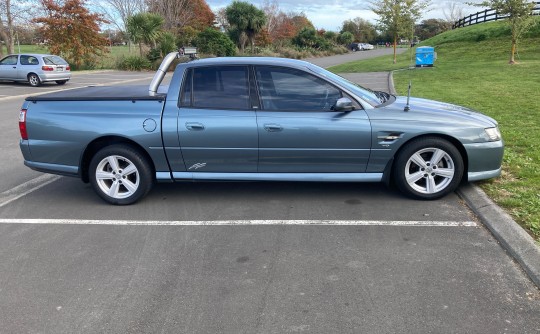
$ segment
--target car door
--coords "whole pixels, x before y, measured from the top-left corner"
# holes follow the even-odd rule
[[[192,172],[248,173],[257,171],[258,151],[258,138],[256,122],[256,115],[251,104],[249,78],[249,70],[247,66],[230,65],[232,66],[202,66],[189,69],[183,84],[178,117],[178,135],[186,170]]]
[[[17,69],[17,79],[22,80],[26,80],[28,76],[29,73],[39,73],[41,69],[38,58],[36,56],[28,55],[20,55],[19,64],[18,68]]]
[[[257,111],[259,142],[259,172],[286,173],[358,173],[365,172],[371,148],[371,125],[365,112],[358,104],[356,110],[347,112],[337,112],[332,110],[337,100],[345,95],[339,88],[320,78],[306,71],[284,67],[264,66],[255,66],[255,72],[261,104],[261,110]]]
[[[18,56],[19,55],[10,55],[0,60],[0,79],[9,80],[16,80],[17,78]]]

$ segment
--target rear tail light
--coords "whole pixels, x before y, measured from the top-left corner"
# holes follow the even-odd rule
[[[54,68],[51,66],[42,66],[42,70],[45,71],[54,71]]]
[[[22,109],[20,112],[19,119],[19,126],[21,138],[24,140],[28,140],[28,136],[26,124],[26,117],[27,111],[26,109]]]
[[[66,71],[70,71],[70,67],[69,64],[66,68]]]

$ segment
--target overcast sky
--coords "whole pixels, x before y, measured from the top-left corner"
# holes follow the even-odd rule
[[[366,0],[348,0],[344,1],[338,0],[278,0],[279,8],[285,12],[303,12],[312,21],[316,28],[335,31],[339,31],[344,20],[360,17],[374,23],[377,17],[369,8],[369,2]],[[435,18],[445,19],[443,9],[447,7],[447,2],[456,2],[463,8],[463,12],[467,15],[481,10],[481,8],[469,6],[464,2],[479,2],[479,0],[459,0],[449,1],[445,0],[441,1],[432,0],[430,10],[426,12],[422,19]],[[214,12],[219,9],[225,7],[230,4],[233,0],[207,0],[207,2]],[[256,1],[248,1],[259,8],[264,1],[258,0]]]

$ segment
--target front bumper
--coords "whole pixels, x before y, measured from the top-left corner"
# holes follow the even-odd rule
[[[501,174],[501,168],[504,151],[504,141],[497,141],[495,142],[490,142],[469,144],[465,144],[464,146],[467,153],[468,161],[468,172],[467,176],[469,181],[477,181],[496,177]]]

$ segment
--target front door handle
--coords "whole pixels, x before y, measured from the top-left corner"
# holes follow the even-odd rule
[[[185,125],[188,130],[193,131],[200,131],[205,129],[205,127],[202,123],[192,122],[187,122]]]
[[[264,129],[269,132],[279,132],[283,130],[283,127],[281,125],[277,124],[264,124]]]

